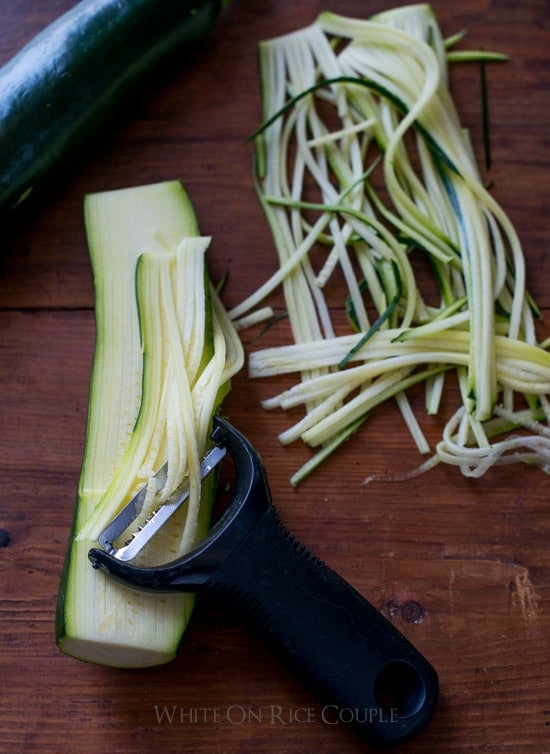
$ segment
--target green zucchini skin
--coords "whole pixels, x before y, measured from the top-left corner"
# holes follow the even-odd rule
[[[39,190],[51,175],[69,164],[69,160],[157,69],[177,54],[179,60],[202,41],[212,29],[225,0],[83,0],[35,37],[0,70],[0,216],[5,216]]]

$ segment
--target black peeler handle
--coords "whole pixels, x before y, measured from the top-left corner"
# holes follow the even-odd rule
[[[323,718],[327,723],[345,722],[361,736],[377,744],[390,745],[405,741],[421,730],[432,716],[438,693],[438,680],[434,669],[392,624],[348,583],[300,544],[281,522],[274,508],[270,507],[242,542],[211,576],[206,588],[207,592],[221,592],[239,606],[260,630],[275,653],[294,669],[306,684],[324,700]]]
[[[328,723],[344,723],[369,742],[385,746],[403,742],[417,734],[429,721],[434,711],[438,694],[438,677],[431,665],[400,632],[353,587],[310,552],[285,528],[272,504],[266,473],[260,457],[248,440],[227,421],[217,417],[212,439],[226,448],[233,460],[236,472],[235,487],[231,503],[207,536],[192,552],[170,563],[147,568],[117,559],[100,548],[93,548],[89,554],[92,564],[125,583],[145,590],[203,592],[228,599],[259,629],[272,649],[323,701],[323,720]]]

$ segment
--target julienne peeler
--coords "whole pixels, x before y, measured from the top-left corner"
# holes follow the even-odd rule
[[[228,453],[234,463],[235,479],[231,502],[207,535],[189,554],[163,565],[145,568],[131,562],[188,496],[182,489],[155,512],[131,540],[117,549],[115,544],[139,513],[145,496],[139,492],[99,537],[100,547],[89,550],[91,564],[131,587],[158,592],[205,592],[231,602],[263,636],[266,643],[324,702],[338,721],[346,724],[370,743],[384,747],[404,742],[420,732],[432,717],[438,696],[438,679],[435,670],[414,646],[378,611],[361,594],[302,545],[284,526],[273,506],[264,465],[250,442],[225,419],[216,417],[212,437],[214,445],[200,467],[203,479]]]

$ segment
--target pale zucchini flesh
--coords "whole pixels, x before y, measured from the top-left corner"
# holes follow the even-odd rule
[[[174,181],[90,195],[85,200],[85,218],[96,293],[96,344],[90,390],[88,425],[72,535],[58,601],[57,620],[58,648],[82,660],[118,667],[144,667],[165,663],[175,656],[193,609],[194,597],[186,594],[150,594],[124,587],[91,567],[87,555],[102,529],[142,486],[149,485],[150,496],[146,511],[158,504],[187,477],[190,490],[189,501],[140,556],[143,563],[167,562],[188,551],[207,530],[216,483],[215,474],[201,484],[197,469],[208,446],[212,420],[235,372],[242,367],[243,356],[239,341],[209,281],[204,258],[210,239],[201,237],[192,205],[181,183]],[[167,460],[169,471],[165,488],[157,491],[149,479]]]

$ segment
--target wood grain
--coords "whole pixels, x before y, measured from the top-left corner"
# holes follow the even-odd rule
[[[233,616],[205,600],[199,606],[177,661],[161,668],[128,672],[85,665],[60,654],[54,642],[55,601],[71,522],[85,429],[89,377],[94,345],[93,289],[82,220],[82,199],[86,192],[179,177],[189,190],[204,233],[213,234],[209,268],[215,280],[230,272],[224,300],[232,307],[277,267],[271,239],[252,188],[250,147],[244,141],[258,124],[260,107],[255,53],[258,41],[308,24],[325,5],[315,0],[276,2],[233,0],[212,36],[192,61],[153,86],[95,140],[25,223],[3,234],[0,261],[0,528],[9,532],[10,544],[0,549],[0,746],[1,754],[148,751],[242,754],[265,752],[361,752],[367,747],[346,729],[323,720],[323,708]],[[287,525],[308,546],[355,585],[426,654],[439,672],[443,694],[435,719],[418,739],[398,749],[404,752],[544,754],[550,752],[550,524],[547,477],[536,469],[508,469],[473,482],[444,467],[406,484],[363,483],[368,475],[416,465],[418,458],[393,406],[384,407],[325,467],[294,491],[287,479],[308,453],[301,446],[281,447],[276,438],[290,418],[261,410],[260,400],[279,391],[285,380],[250,381],[244,372],[236,378],[225,412],[256,443],[268,468],[274,499]],[[493,191],[518,228],[528,263],[528,285],[547,318],[540,331],[547,335],[550,304],[550,240],[549,21],[547,0],[466,0],[461,3],[433,2],[445,34],[467,28],[466,46],[506,51],[512,60],[489,70]],[[45,24],[73,4],[68,0],[20,0],[0,5],[0,63],[4,61]],[[453,72],[453,93],[481,160],[482,151],[477,69],[462,65]],[[380,9],[379,3],[344,0],[331,8],[350,15],[366,16]],[[264,344],[286,342],[285,324],[271,330]],[[431,430],[436,437],[440,427],[435,419]]]

